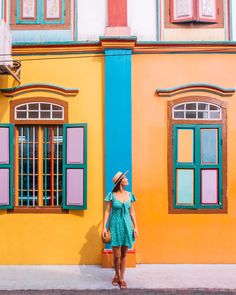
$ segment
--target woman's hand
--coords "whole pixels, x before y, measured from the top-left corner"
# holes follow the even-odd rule
[[[136,228],[134,228],[134,235],[136,239],[138,236],[138,229]]]
[[[102,237],[105,238],[107,234],[107,229],[105,227],[102,232]]]

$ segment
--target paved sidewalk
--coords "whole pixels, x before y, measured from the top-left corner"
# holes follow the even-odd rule
[[[194,290],[190,289],[186,290],[181,289],[181,290],[165,290],[143,289],[134,289],[118,290],[110,289],[108,290],[43,290],[37,291],[33,290],[4,291],[0,291],[0,295],[122,295],[178,295],[211,295],[215,294],[226,295],[235,295],[236,293],[231,290],[217,290],[219,289],[209,290],[202,289],[200,290]]]
[[[168,264],[164,265],[154,265],[142,264],[133,269],[128,268],[126,272],[126,279],[129,289],[156,289],[165,291],[178,290],[190,290],[209,289],[228,290],[228,292],[235,291],[236,295],[236,264],[228,265],[172,265]],[[0,266],[0,290],[91,290],[100,290],[104,289],[112,291],[119,288],[111,286],[111,282],[113,275],[113,269],[104,269],[99,266]],[[0,294],[8,294],[8,292],[3,293],[0,291]],[[54,293],[57,294],[67,294],[65,293]],[[206,294],[204,293],[195,293],[198,294]],[[140,294],[138,291],[136,294]]]

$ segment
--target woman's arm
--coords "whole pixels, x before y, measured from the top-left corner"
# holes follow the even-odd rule
[[[132,203],[131,202],[130,213],[134,228],[134,234],[136,238],[138,235],[138,230],[136,218],[134,207]]]
[[[106,206],[104,214],[103,228],[102,232],[102,236],[105,237],[107,233],[107,230],[106,225],[108,221],[110,215],[111,207],[111,202],[106,202]]]

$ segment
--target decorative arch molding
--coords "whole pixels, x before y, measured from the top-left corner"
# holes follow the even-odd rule
[[[4,96],[8,97],[12,97],[23,94],[31,92],[44,92],[57,94],[65,97],[71,96],[75,96],[78,94],[79,90],[78,88],[67,88],[60,86],[52,84],[34,83],[36,84],[27,84],[12,88],[10,88],[0,89]]]
[[[204,92],[213,94],[217,95],[221,97],[227,97],[232,96],[235,92],[235,88],[224,88],[220,86],[206,83],[192,83],[190,84],[186,84],[177,86],[173,88],[169,88],[157,89],[156,92],[160,97],[171,97],[180,94],[184,93],[197,92]]]

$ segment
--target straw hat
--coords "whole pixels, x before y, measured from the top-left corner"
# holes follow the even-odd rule
[[[120,171],[115,174],[112,180],[114,184],[114,186],[112,190],[114,190],[114,189],[120,181],[128,172],[128,169],[127,171],[123,173],[124,172],[120,172]]]

